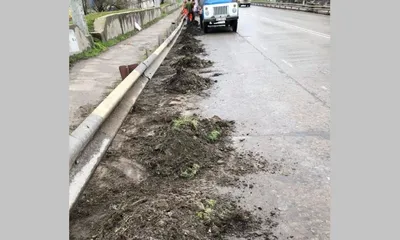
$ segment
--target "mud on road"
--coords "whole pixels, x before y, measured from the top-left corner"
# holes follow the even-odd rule
[[[239,153],[232,146],[231,135],[235,130],[235,123],[215,116],[207,119],[190,112],[197,107],[191,99],[195,95],[202,95],[213,83],[212,79],[203,77],[198,73],[213,63],[201,59],[192,53],[205,53],[201,43],[192,36],[200,34],[199,28],[189,26],[182,34],[162,65],[146,87],[118,133],[84,192],[70,214],[70,239],[102,239],[106,240],[141,239],[224,239],[231,237],[246,239],[277,239],[273,232],[277,224],[274,219],[279,216],[279,211],[272,211],[269,218],[260,219],[236,205],[239,200],[227,195],[220,195],[214,190],[217,185],[240,185],[239,176],[249,173],[263,171],[277,171],[277,167],[268,163],[265,159],[256,156],[250,152]]]

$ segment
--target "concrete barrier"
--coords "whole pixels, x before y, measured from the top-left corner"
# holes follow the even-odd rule
[[[166,13],[167,14],[174,11],[182,6],[180,3],[171,3],[173,4],[166,5],[160,8],[162,8],[162,13]]]
[[[84,34],[79,28],[77,25],[70,25],[69,28],[69,56],[80,53],[90,48],[92,45],[91,39]]]
[[[92,47],[92,37],[100,39],[103,41],[107,41],[132,31],[135,30],[135,22],[139,24],[142,28],[146,24],[162,16],[162,14],[168,14],[179,8],[182,4],[173,3],[159,7],[152,7],[153,0],[140,2],[141,7],[147,7],[147,9],[137,10],[133,10],[132,12],[112,14],[95,19],[94,26],[95,32],[91,32],[91,36],[87,36],[81,31],[77,25],[69,25],[69,56],[74,55],[82,52]]]
[[[136,10],[131,12],[110,14],[102,17],[97,18],[94,22],[94,28],[95,32],[91,33],[91,35],[98,38],[100,37],[102,41],[107,41],[119,36],[135,30],[135,22],[142,27],[146,24],[162,16],[163,13],[167,14],[179,8],[181,4],[173,3],[160,7],[154,7],[141,10]]]
[[[135,28],[134,26],[135,22],[142,26],[157,18],[161,17],[162,13],[160,8],[152,8],[148,9],[140,10],[124,13],[119,13],[107,15],[96,19],[94,23],[95,36],[101,36],[101,41],[107,41],[126,33],[133,31]]]
[[[153,0],[150,0],[146,1],[142,1],[139,3],[139,7],[143,9],[145,9],[149,8],[154,7],[154,3]]]

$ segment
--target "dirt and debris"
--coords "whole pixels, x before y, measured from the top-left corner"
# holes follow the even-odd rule
[[[197,115],[188,110],[194,108],[189,93],[201,92],[211,86],[212,82],[201,77],[195,67],[189,65],[174,67],[172,63],[181,58],[177,51],[185,42],[181,40],[189,36],[192,29],[188,32],[184,32],[165,61],[143,91],[137,102],[118,133],[84,192],[70,214],[70,239],[122,240],[127,239],[144,240],[157,239],[161,240],[200,239],[222,239],[228,236],[242,237],[246,239],[278,239],[273,232],[277,225],[275,218],[279,215],[272,211],[269,218],[258,218],[240,207],[235,199],[228,195],[220,195],[214,188],[218,185],[241,184],[238,177],[251,172],[277,170],[266,160],[250,152],[236,152],[232,145],[231,136],[235,129],[235,123],[218,117],[206,118]],[[192,78],[184,75],[189,72]]]
[[[169,53],[160,69],[167,78],[164,88],[170,92],[183,94],[194,93],[198,94],[211,87],[213,81],[209,78],[201,76],[201,72],[214,65],[212,61],[199,58],[196,54],[205,53],[202,43],[194,37],[193,33],[200,32],[200,28],[196,27],[196,22],[188,25],[186,30],[181,33],[174,46]]]
[[[199,36],[204,34],[204,33],[199,27],[199,22],[196,20],[193,21],[189,24],[187,26],[186,31],[185,33],[192,36]]]
[[[178,53],[183,55],[188,54],[195,54],[204,53],[205,50],[204,49],[202,46],[194,44],[189,44],[191,45],[184,45],[177,50]]]
[[[180,37],[177,40],[175,44],[174,49],[171,50],[170,55],[172,55],[175,53],[183,56],[193,54],[205,54],[206,52],[203,45],[200,40],[199,40],[193,36],[197,36],[202,34],[202,32],[199,28],[194,26],[195,25],[189,25],[185,31],[181,33]],[[168,56],[167,59],[172,57],[174,56]]]
[[[203,69],[212,66],[213,63],[209,60],[204,60],[194,55],[189,54],[189,55],[178,59],[175,63],[171,64],[172,67],[181,69],[184,68],[199,69]]]
[[[223,120],[216,116],[212,118],[201,118],[195,115],[183,116],[177,113],[157,112],[152,108],[138,113],[136,112],[129,116],[123,127],[124,131],[122,144],[114,143],[97,170],[93,179],[71,214],[71,239],[219,239],[226,234],[235,236],[252,237],[255,231],[260,232],[260,223],[274,219],[258,219],[249,212],[242,209],[228,196],[220,196],[213,190],[213,181],[224,178],[227,172],[233,177],[240,175],[244,172],[257,170],[244,162],[252,160],[240,161],[239,156],[230,145],[229,137],[233,130],[234,122]],[[261,232],[266,236],[274,236],[270,230]],[[131,178],[132,171],[142,177]],[[146,117],[150,112],[156,113],[156,117]],[[130,124],[133,122],[142,122],[141,126]],[[223,159],[222,165],[218,162]],[[115,163],[120,163],[118,168]]]
[[[152,136],[137,137],[132,141],[128,143],[136,146],[141,145],[138,153],[141,157],[140,162],[156,175],[169,176],[173,175],[178,177],[183,175],[187,176],[188,172],[194,172],[189,169],[195,169],[197,173],[198,169],[211,168],[217,164],[222,151],[226,148],[224,144],[231,131],[232,123],[224,121],[216,117],[209,119],[200,119],[195,116],[185,116],[174,119],[171,123],[163,125],[154,130]]]
[[[191,93],[198,93],[209,88],[211,86],[212,82],[210,78],[206,78],[201,76],[197,74],[192,71],[180,68],[178,68],[175,74],[166,81],[166,89],[167,89],[171,92],[184,93],[182,94]]]
[[[215,73],[211,76],[214,77],[215,77],[223,75],[222,73]]]
[[[202,43],[192,35],[199,35],[202,33],[197,26],[194,26],[197,24],[191,24],[193,25],[189,25],[185,32],[182,33],[179,40],[177,41],[177,45],[176,50],[177,48],[177,53],[182,55],[195,54],[205,53],[205,50]]]
[[[213,181],[224,178],[227,172],[232,178],[245,172],[257,170],[246,162],[253,159],[240,158],[231,146],[230,135],[234,129],[234,122],[223,120],[216,116],[209,118],[201,118],[195,115],[183,115],[166,111],[158,111],[154,108],[142,108],[129,116],[123,127],[124,131],[121,144],[113,143],[99,167],[84,194],[71,214],[71,239],[152,239],[206,239],[218,239],[225,235],[242,236],[246,237],[253,236],[254,231],[260,232],[261,222],[274,219],[258,219],[236,205],[234,201],[228,197],[219,195],[213,191]],[[270,230],[261,233],[267,236],[274,236]],[[142,177],[131,178],[132,171]],[[222,165],[218,162],[223,158]],[[149,113],[155,114],[149,118]],[[120,163],[118,168],[115,163]]]

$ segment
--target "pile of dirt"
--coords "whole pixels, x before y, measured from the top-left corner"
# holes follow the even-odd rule
[[[245,236],[255,231],[259,232],[262,221],[236,205],[232,199],[214,194],[211,186],[201,184],[209,177],[218,178],[220,174],[220,168],[230,168],[228,163],[231,158],[231,165],[243,167],[242,162],[235,158],[235,154],[230,145],[230,136],[234,128],[234,122],[223,120],[216,116],[212,118],[201,118],[195,115],[189,116],[179,116],[177,113],[160,112],[150,119],[132,135],[125,135],[126,139],[117,151],[110,149],[95,174],[94,180],[89,183],[84,195],[73,210],[70,217],[71,239],[177,239],[219,239],[224,235]],[[146,179],[138,183],[129,178],[129,169],[139,165],[146,169]],[[130,159],[131,163],[123,169],[116,168],[114,164],[122,159]],[[129,126],[124,125],[122,129],[129,130]],[[267,230],[262,234],[270,234]],[[97,223],[88,225],[91,221]],[[142,109],[140,115],[145,114]],[[128,118],[138,117],[133,115]]]
[[[245,236],[244,232],[254,232],[260,229],[261,220],[254,217],[247,211],[241,209],[229,199],[198,190],[187,184],[174,182],[170,183],[151,178],[136,187],[123,184],[120,189],[125,186],[125,191],[109,191],[107,204],[98,201],[96,209],[93,205],[93,197],[88,197],[80,203],[79,211],[75,210],[71,216],[70,227],[70,239],[100,239],[109,240],[132,239],[140,240],[155,239],[175,240],[186,239],[219,239],[226,234],[238,236]],[[110,171],[114,178],[116,173]]]
[[[186,94],[187,93],[198,93],[209,88],[210,87],[212,83],[211,79],[202,77],[193,72],[189,70],[185,70],[184,68],[178,68],[175,75],[166,80],[166,89],[170,91],[170,92]]]
[[[211,168],[216,165],[223,156],[222,150],[226,150],[225,144],[233,126],[231,122],[224,121],[217,117],[209,119],[200,119],[195,116],[175,118],[169,125],[163,125],[154,130],[154,135],[136,138],[129,142],[129,144],[136,145],[144,143],[139,151],[140,163],[148,169],[148,171],[156,175],[188,178],[192,178],[204,169]]]
[[[203,53],[205,52],[204,48],[200,45],[196,44],[187,44],[185,45],[184,45],[177,50],[178,53],[182,55],[196,54]]]
[[[179,39],[177,39],[177,44],[182,44],[193,43],[200,44],[201,46],[201,41],[197,39],[192,35],[190,34],[186,31],[184,31],[184,33],[183,31],[179,37]]]
[[[192,23],[183,31],[177,40],[177,44],[172,49],[169,55],[166,59],[168,63],[163,65],[164,68],[169,68],[177,73],[165,79],[165,87],[169,92],[185,94],[190,93],[198,93],[209,88],[212,84],[211,79],[200,76],[198,70],[203,70],[212,66],[213,62],[209,60],[202,60],[194,54],[203,53],[205,50],[199,40],[194,37],[192,32],[194,31],[196,23]]]
[[[203,44],[201,44],[200,40],[196,39],[190,32],[187,28],[185,32],[184,30],[177,41],[177,53],[181,55],[195,54],[204,53],[205,49],[203,48]]]
[[[209,67],[213,65],[213,62],[209,60],[205,60],[201,59],[196,56],[192,55],[188,55],[177,59],[177,61],[171,64],[171,66],[177,69],[181,69],[181,70],[185,68],[197,69],[201,69]]]
[[[196,20],[192,21],[191,23],[186,26],[186,31],[187,33],[192,35],[195,36],[199,36],[204,34],[204,32],[200,29],[199,24],[200,23]]]

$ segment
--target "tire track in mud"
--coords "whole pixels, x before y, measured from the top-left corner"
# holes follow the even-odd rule
[[[153,78],[148,84],[121,128],[103,160],[70,215],[70,239],[105,239],[109,240],[136,239],[220,239],[228,237],[243,237],[247,239],[278,239],[272,232],[277,225],[274,219],[279,216],[279,211],[272,211],[270,218],[260,219],[239,207],[234,199],[228,195],[220,195],[215,190],[216,185],[242,185],[238,177],[248,173],[263,171],[273,173],[279,171],[279,167],[250,152],[239,153],[232,147],[231,136],[235,128],[235,122],[221,119],[217,116],[208,119],[193,114],[189,111],[197,107],[190,100],[192,95],[202,95],[213,83],[212,79],[202,77],[199,72],[212,65],[212,62],[200,59],[195,54],[206,53],[200,42],[194,36],[200,33],[197,26],[193,25],[184,30],[173,48]]]

